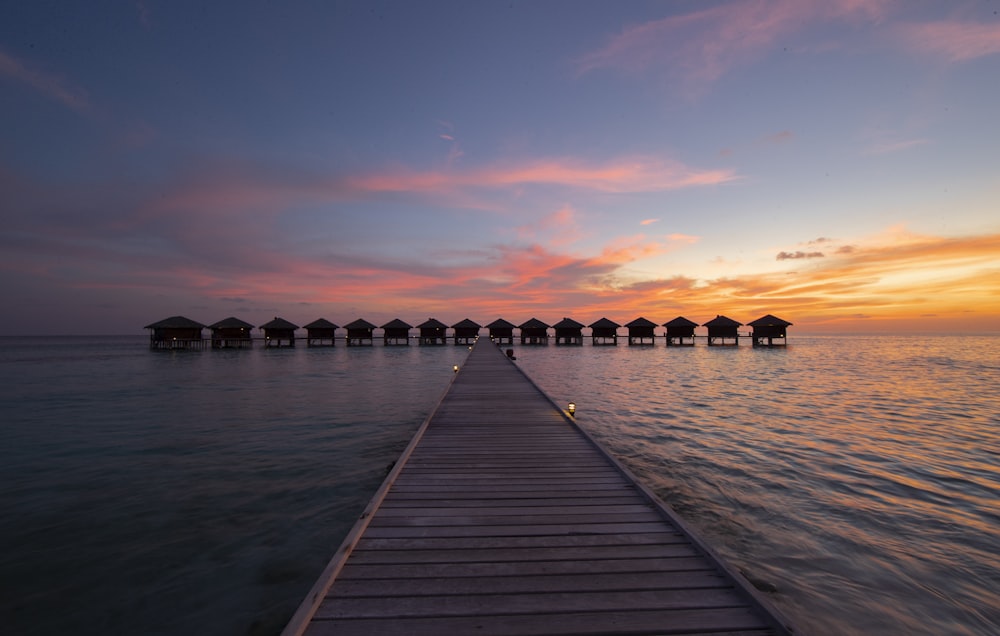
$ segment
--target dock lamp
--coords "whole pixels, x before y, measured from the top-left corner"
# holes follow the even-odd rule
[[[453,368],[453,370],[456,374],[459,370],[459,366],[458,365],[454,365]]]
[[[575,417],[576,410],[576,406],[575,402],[570,401],[572,402],[569,402],[567,407],[567,411],[570,416]]]

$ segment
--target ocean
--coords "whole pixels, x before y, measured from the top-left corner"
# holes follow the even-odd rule
[[[150,351],[145,336],[0,338],[0,631],[5,634],[278,635],[414,432],[444,392],[467,347],[357,347],[183,351]],[[798,336],[792,331],[788,348],[631,346],[514,346],[518,365],[558,403],[576,402],[577,420],[706,538],[726,560],[744,573],[804,634],[1000,634],[1000,336]]]

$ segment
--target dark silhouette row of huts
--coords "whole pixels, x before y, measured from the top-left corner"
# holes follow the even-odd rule
[[[740,334],[737,329],[744,324],[721,315],[701,325],[684,317],[678,317],[661,325],[641,317],[623,325],[603,317],[590,325],[592,345],[618,345],[620,328],[626,328],[628,345],[653,345],[658,337],[665,339],[667,346],[689,346],[695,343],[695,329],[700,326],[707,328],[707,345],[739,345],[739,338],[750,338],[754,346],[782,346],[787,343],[786,328],[793,324],[769,314],[746,324],[752,329],[751,334]],[[203,348],[208,344],[214,349],[251,347],[254,340],[251,333],[255,326],[233,316],[207,326],[182,316],[174,316],[146,326],[150,331],[150,347],[154,349]],[[490,338],[499,344],[514,344],[514,329],[519,329],[520,345],[546,345],[553,336],[557,345],[583,345],[583,324],[567,317],[551,326],[534,317],[518,326],[501,318],[483,326],[467,318],[451,326],[451,338],[456,345],[470,345],[479,337],[481,329],[487,329]],[[305,326],[307,346],[334,346],[338,338],[337,329],[345,329],[343,339],[348,346],[370,346],[374,344],[377,326],[361,318],[341,327],[321,317]],[[420,345],[443,345],[447,343],[449,326],[438,320],[431,318],[415,327],[399,319],[395,319],[381,326],[383,345],[408,345],[415,338]],[[295,346],[298,326],[282,318],[276,318],[258,327],[263,333],[263,342],[266,347]],[[654,332],[659,325],[667,330],[659,336]],[[207,341],[202,335],[205,328],[212,333]],[[419,334],[413,339],[410,332],[416,328]]]

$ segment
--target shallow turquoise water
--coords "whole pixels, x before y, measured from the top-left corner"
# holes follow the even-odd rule
[[[179,352],[150,352],[142,337],[3,339],[0,351],[0,544],[0,623],[7,633],[277,634],[416,429],[432,408],[468,350],[455,346]],[[990,634],[1000,631],[1000,366],[993,354],[1000,338],[793,337],[788,349],[627,347],[516,347],[520,366],[558,402],[576,401],[580,421],[753,580],[808,634]]]

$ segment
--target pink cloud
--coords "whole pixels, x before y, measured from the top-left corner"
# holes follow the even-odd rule
[[[30,86],[47,97],[56,100],[73,109],[82,112],[88,110],[90,106],[89,101],[84,91],[72,85],[61,77],[41,71],[29,69],[19,60],[0,50],[0,76],[6,76]]]
[[[994,24],[963,22],[935,22],[933,23],[906,25],[899,28],[899,33],[905,44],[913,50],[941,56],[951,62],[962,62],[1000,53],[1000,24]]]

